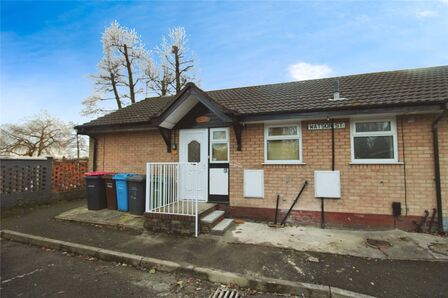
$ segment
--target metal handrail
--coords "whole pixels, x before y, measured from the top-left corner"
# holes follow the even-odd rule
[[[195,235],[198,236],[198,188],[200,181],[200,177],[194,173],[199,170],[200,163],[176,162],[148,162],[146,166],[147,177],[146,184],[146,213],[172,214],[170,215],[195,216]],[[190,185],[193,190],[189,198],[183,196],[187,195],[182,192],[181,184],[185,182],[185,175],[181,175],[183,171],[192,171],[192,185]]]

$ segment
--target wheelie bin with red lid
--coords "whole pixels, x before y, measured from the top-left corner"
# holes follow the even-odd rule
[[[86,186],[87,194],[87,206],[89,210],[98,210],[106,208],[106,198],[105,194],[104,181],[101,177],[106,174],[112,174],[109,172],[96,172],[89,172],[85,173]]]

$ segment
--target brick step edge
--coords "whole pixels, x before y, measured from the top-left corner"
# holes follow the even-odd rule
[[[201,213],[200,213],[198,217],[199,217],[199,220],[203,218],[204,217],[205,217],[214,211],[218,210],[218,205],[216,205],[211,208],[209,208]]]
[[[104,261],[111,261],[128,264],[137,267],[141,267],[149,269],[155,269],[164,272],[177,272],[190,275],[216,283],[229,284],[235,284],[243,288],[248,288],[255,289],[259,291],[284,294],[290,294],[308,297],[351,297],[368,298],[373,296],[366,295],[329,286],[320,285],[263,277],[256,278],[236,273],[209,268],[195,266],[187,263],[180,263],[148,257],[99,248],[80,244],[27,234],[9,230],[1,230],[0,235],[2,239],[23,243],[36,246],[60,250],[81,255],[91,256]]]
[[[216,220],[211,223],[206,223],[200,222],[200,232],[206,234],[210,233],[212,229],[224,219],[224,214],[221,215],[221,216],[216,219]]]
[[[220,236],[224,235],[227,230],[231,229],[234,225],[234,220],[229,218],[225,218],[222,220],[213,227],[210,232],[211,234]],[[222,225],[222,229],[221,227]],[[221,229],[218,229],[219,228]]]

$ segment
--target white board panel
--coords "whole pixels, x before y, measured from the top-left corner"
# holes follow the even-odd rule
[[[314,174],[315,193],[315,197],[320,198],[341,198],[340,177],[340,171],[315,171]]]
[[[244,197],[248,197],[263,198],[264,196],[264,170],[244,170]]]
[[[215,195],[228,195],[228,169],[226,168],[211,168],[210,171],[210,194]]]

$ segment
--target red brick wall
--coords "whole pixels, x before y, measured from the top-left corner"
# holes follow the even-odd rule
[[[436,115],[397,116],[398,143],[399,161],[405,163],[380,165],[351,165],[349,119],[337,120],[346,122],[346,129],[335,129],[336,169],[341,171],[342,198],[338,200],[326,200],[325,207],[326,211],[336,214],[370,214],[391,216],[391,203],[395,201],[401,202],[403,209],[402,214],[406,214],[405,205],[407,200],[408,216],[421,216],[426,208],[430,210],[436,206],[435,195],[431,123]],[[230,176],[230,206],[235,210],[242,207],[255,208],[275,208],[276,195],[281,194],[280,209],[288,209],[304,181],[308,180],[309,184],[295,209],[312,213],[320,211],[320,200],[314,198],[313,172],[320,169],[324,170],[331,169],[331,130],[308,131],[306,127],[309,122],[305,121],[302,124],[302,147],[303,165],[264,165],[264,124],[248,124],[243,131],[242,151],[236,151],[235,138],[231,129]],[[146,162],[178,161],[178,153],[166,153],[166,146],[158,131],[154,131],[105,134],[97,137],[98,142],[97,155],[97,169],[109,171],[126,171],[144,173]],[[249,199],[243,197],[243,169],[263,169],[265,177],[265,197],[261,199]],[[444,119],[440,124],[440,149],[444,214],[448,215],[448,120]]]
[[[346,122],[346,129],[335,129],[335,168],[341,171],[342,200],[326,200],[326,211],[377,214],[391,214],[391,203],[395,201],[402,202],[404,215],[405,197],[407,202],[409,215],[422,215],[425,209],[429,210],[435,207],[435,193],[431,123],[435,116],[397,117],[398,149],[400,162],[406,161],[405,164],[361,165],[351,164],[349,119],[337,120]],[[281,194],[280,208],[288,209],[304,181],[308,180],[309,184],[296,208],[301,210],[320,211],[320,200],[314,198],[313,172],[320,169],[324,170],[331,169],[331,130],[314,130],[310,131],[306,129],[308,122],[302,124],[302,152],[304,165],[264,165],[263,124],[248,125],[243,133],[243,152],[233,150],[231,156],[231,206],[275,208],[275,199],[277,194]],[[265,177],[265,199],[248,199],[243,197],[243,169],[263,169]],[[446,118],[440,125],[440,149],[445,215],[448,210],[448,122]],[[406,193],[405,190],[405,169],[406,171]]]
[[[158,130],[153,130],[149,131],[104,134],[97,137],[97,170],[101,171],[122,172],[127,172],[145,174],[145,167],[147,162],[170,162],[178,160],[177,152],[173,153],[167,153],[166,145]]]

